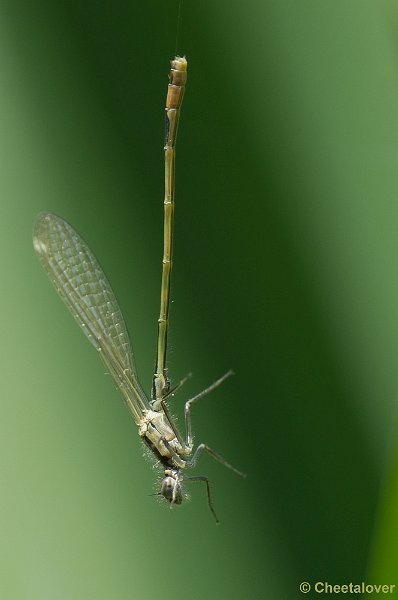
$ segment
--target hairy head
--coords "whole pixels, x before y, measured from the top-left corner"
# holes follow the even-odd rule
[[[179,475],[178,471],[167,469],[161,484],[160,494],[169,501],[171,505],[176,504],[182,504],[183,497]]]

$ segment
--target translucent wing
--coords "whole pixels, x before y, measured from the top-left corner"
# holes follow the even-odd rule
[[[51,213],[44,213],[39,215],[34,226],[33,242],[36,253],[60,296],[91,343],[100,353],[105,364],[123,395],[136,422],[139,423],[144,410],[149,409],[148,401],[136,375],[131,346],[126,326],[115,296],[105,275],[94,255],[76,231],[63,219]]]

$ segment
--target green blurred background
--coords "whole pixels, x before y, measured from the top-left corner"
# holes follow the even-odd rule
[[[104,368],[55,293],[35,257],[30,237],[35,214],[49,209],[70,221],[94,249],[116,292],[130,329],[141,382],[149,392],[154,359],[161,269],[163,177],[163,113],[170,57],[174,56],[178,2],[65,0],[35,2],[3,0],[0,6],[1,365],[0,442],[0,597],[9,600],[71,600],[300,598],[300,581],[398,583],[398,456],[396,407],[398,399],[398,9],[394,0],[201,0],[184,0],[177,51],[189,59],[189,77],[178,139],[176,227],[170,365],[174,382],[190,371],[194,376],[175,400],[175,411],[181,418],[183,401],[232,367],[237,375],[193,410],[196,439],[208,443],[249,475],[244,482],[206,456],[196,473],[210,475],[221,525],[214,525],[201,484],[190,484],[191,501],[172,511],[150,496],[158,477],[144,454],[135,427]]]

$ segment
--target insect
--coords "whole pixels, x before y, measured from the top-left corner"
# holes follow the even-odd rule
[[[166,104],[165,160],[164,239],[161,296],[155,369],[150,400],[146,395],[136,373],[131,344],[123,316],[111,287],[95,256],[77,232],[62,218],[51,213],[43,213],[38,216],[34,226],[33,241],[35,251],[57,291],[91,343],[97,350],[120,391],[137,425],[142,440],[155,456],[164,469],[164,476],[158,493],[169,501],[171,506],[181,504],[183,500],[182,481],[201,481],[206,485],[208,505],[218,523],[213,505],[209,481],[206,476],[186,476],[185,470],[195,466],[201,454],[206,451],[222,464],[241,476],[246,476],[203,442],[194,449],[191,420],[191,406],[222,383],[232,372],[230,371],[207,388],[185,403],[186,440],[182,437],[169,413],[167,401],[184,382],[184,380],[171,390],[167,370],[167,337],[169,321],[170,283],[172,264],[175,152],[177,129],[187,74],[187,62],[185,58],[177,56],[171,62],[171,67]]]

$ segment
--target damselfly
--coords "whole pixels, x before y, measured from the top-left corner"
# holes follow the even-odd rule
[[[195,466],[201,454],[206,451],[217,460],[240,476],[245,476],[203,442],[194,449],[191,421],[191,405],[219,386],[232,372],[227,373],[203,391],[185,403],[186,440],[182,437],[169,413],[167,401],[182,384],[184,380],[171,390],[167,370],[167,337],[169,321],[170,281],[172,262],[175,156],[176,135],[187,75],[187,60],[177,56],[171,63],[165,113],[166,120],[165,147],[164,246],[160,309],[155,371],[153,378],[151,400],[147,397],[140,383],[136,372],[131,345],[124,319],[108,280],[91,250],[74,229],[63,219],[51,213],[45,213],[38,216],[34,227],[33,242],[36,253],[62,299],[92,344],[100,354],[106,367],[121,392],[138,427],[141,438],[164,468],[164,475],[159,493],[173,505],[183,501],[182,481],[203,481],[206,486],[209,507],[218,522],[213,506],[209,481],[205,476],[185,476],[184,470]]]

